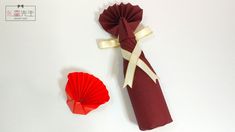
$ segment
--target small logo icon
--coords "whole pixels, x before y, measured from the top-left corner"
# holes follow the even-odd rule
[[[36,21],[36,6],[34,5],[6,5],[5,8],[5,21]]]

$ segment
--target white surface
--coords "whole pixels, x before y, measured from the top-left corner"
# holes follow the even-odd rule
[[[91,1],[79,0],[41,0],[37,1],[25,0],[21,4],[35,4],[37,8],[37,22],[4,22],[4,6],[8,4],[19,4],[14,1],[3,0],[0,4],[0,132],[7,132],[115,132],[139,132],[133,113],[126,90],[121,88],[123,80],[122,69],[122,63],[119,49],[99,50],[96,45],[96,39],[110,37],[99,25],[97,21],[98,15],[104,8],[115,3],[108,0]],[[155,35],[144,40],[142,46],[148,59],[160,77],[161,85],[168,103],[174,122],[166,126],[151,131],[155,132],[230,132],[235,131],[234,123],[235,119],[235,48],[235,2],[231,0],[177,0],[137,1],[131,0],[132,4],[139,4],[144,10],[143,24],[151,27]],[[64,90],[67,73],[74,70],[90,72],[102,79],[108,88],[111,98],[109,102],[86,116],[72,114],[65,103]]]

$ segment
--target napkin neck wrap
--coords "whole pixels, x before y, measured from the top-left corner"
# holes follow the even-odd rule
[[[156,83],[156,79],[160,79],[159,78],[148,66],[144,61],[139,58],[142,52],[142,51],[139,45],[138,41],[143,38],[153,33],[152,32],[149,27],[144,28],[138,32],[134,34],[133,32],[129,32],[126,29],[131,28],[126,24],[126,20],[124,19],[123,21],[123,18],[120,22],[120,26],[122,26],[124,27],[120,27],[119,35],[118,39],[116,39],[100,40],[98,43],[98,47],[102,49],[107,48],[117,47],[120,46],[121,48],[122,57],[126,60],[128,60],[129,61],[126,72],[125,77],[123,88],[124,87],[128,86],[127,85],[131,88],[132,88],[136,66],[137,66],[141,69]],[[132,51],[128,51],[127,49],[129,46],[129,49],[132,48]],[[129,31],[132,30],[130,29],[129,29]]]

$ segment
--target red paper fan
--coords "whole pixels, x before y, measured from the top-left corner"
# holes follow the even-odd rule
[[[125,4],[121,3],[120,5],[114,4],[114,5],[109,7],[103,11],[99,18],[99,21],[103,28],[108,32],[117,37],[119,34],[120,36],[120,31],[118,30],[123,29],[119,27],[124,25],[121,24],[122,23],[126,23],[125,25],[128,25],[133,31],[135,30],[142,19],[142,15],[143,11],[138,5],[134,6],[130,4],[131,3]]]
[[[68,105],[71,111],[76,114],[86,114],[100,106],[102,104],[106,103],[110,98],[108,94],[108,92],[105,85],[104,86],[103,82],[94,76],[87,73],[79,72],[72,72],[74,73],[69,73],[68,77],[68,81],[66,86],[67,102]]]

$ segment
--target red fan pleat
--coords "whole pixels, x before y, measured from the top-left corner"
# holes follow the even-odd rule
[[[102,104],[103,104],[110,100],[108,99],[110,98],[108,94],[108,92],[105,85],[104,85],[102,81],[90,74],[81,72],[72,72],[74,73],[69,73],[68,77],[68,81],[66,86],[67,102],[68,105],[71,111],[76,114],[84,114],[84,115],[97,108]]]

